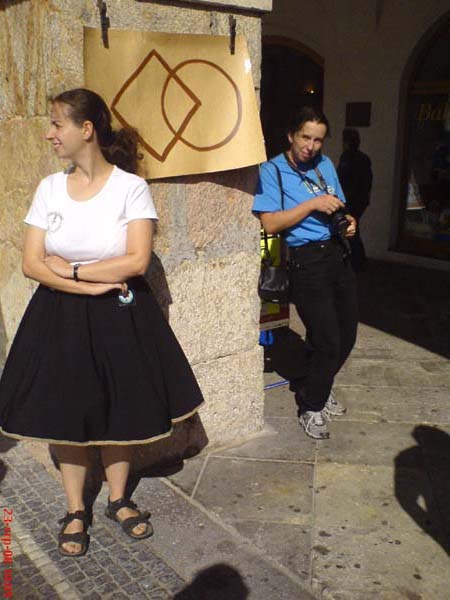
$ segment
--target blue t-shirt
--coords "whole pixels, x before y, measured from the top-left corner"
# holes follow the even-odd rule
[[[331,161],[327,156],[319,155],[310,165],[305,165],[306,169],[301,168],[307,179],[306,181],[290,166],[284,155],[280,154],[271,160],[262,164],[252,210],[256,213],[263,212],[275,212],[281,210],[281,192],[275,167],[271,162],[275,163],[280,170],[284,194],[284,210],[290,209],[305,201],[326,193],[337,196],[345,204],[345,198],[335,169]],[[316,211],[295,225],[285,230],[285,241],[290,246],[299,246],[314,241],[321,241],[330,239],[331,235],[330,231],[329,218],[326,214]],[[327,186],[327,193],[321,189],[319,179],[313,167],[318,168]]]

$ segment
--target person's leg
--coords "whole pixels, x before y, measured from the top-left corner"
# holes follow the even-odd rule
[[[329,295],[324,294],[320,297],[309,298],[307,293],[298,295],[295,305],[298,313],[306,328],[309,353],[306,376],[303,383],[301,403],[301,412],[308,411],[318,412],[322,410],[329,396],[340,357],[340,330],[331,292]]]
[[[110,490],[108,499],[112,502],[116,501],[124,497],[132,459],[134,452],[134,447],[130,445],[107,445],[101,447],[101,451],[102,461]],[[117,517],[121,520],[140,515],[138,511],[127,507],[123,507],[117,511]],[[133,534],[138,536],[144,534],[149,526],[142,522],[132,529]]]
[[[322,246],[306,247],[297,254],[296,260],[299,266],[291,269],[291,285],[292,301],[295,305],[298,313],[306,328],[306,342],[308,358],[306,368],[306,376],[296,392],[297,401],[300,402],[300,412],[309,411],[317,412],[322,410],[329,396],[340,356],[340,329],[333,295],[334,264],[335,258],[334,249],[328,245]]]
[[[64,445],[54,444],[52,449],[58,460],[64,488],[66,493],[68,508],[69,513],[85,509],[83,493],[89,461],[88,448],[83,446]],[[74,519],[65,528],[64,532],[69,534],[83,532],[83,522],[79,519]],[[81,545],[73,542],[67,542],[61,545],[65,551],[72,553],[78,553],[81,549]]]
[[[339,359],[335,374],[337,374],[349,356],[356,342],[358,321],[358,298],[357,293],[356,278],[350,264],[347,260],[346,262],[340,264],[337,274],[334,294],[336,311],[339,325],[340,339],[340,348]]]

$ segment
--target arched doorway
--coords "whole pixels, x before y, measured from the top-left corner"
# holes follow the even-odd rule
[[[290,39],[278,36],[263,36],[261,76],[261,118],[265,138],[267,154],[269,158],[283,151],[286,146],[286,128],[289,116],[296,107],[303,105],[315,105],[322,108],[323,100],[323,59],[313,51],[300,43]]]
[[[400,152],[401,166],[400,203],[396,249],[421,256],[450,260],[450,12],[438,22],[422,39],[416,47],[406,67],[403,83],[401,125],[402,138]]]

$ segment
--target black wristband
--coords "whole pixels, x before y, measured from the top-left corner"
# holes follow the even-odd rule
[[[77,263],[73,265],[73,278],[76,282],[80,281],[78,275],[78,270],[81,265],[81,263]]]

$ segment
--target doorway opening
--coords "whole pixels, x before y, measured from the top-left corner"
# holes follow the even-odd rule
[[[261,119],[265,139],[267,155],[269,159],[285,150],[287,145],[286,130],[289,118],[293,110],[303,105],[315,106],[322,109],[323,99],[324,61],[318,54],[297,41],[278,36],[263,36],[262,43],[261,92]]]

